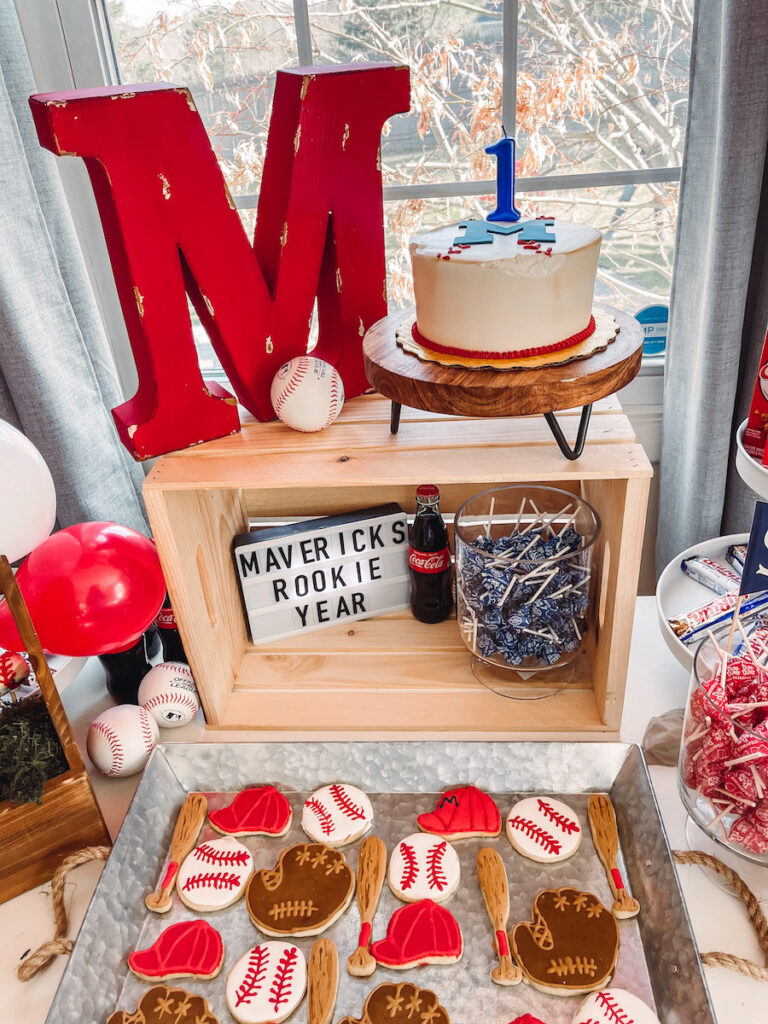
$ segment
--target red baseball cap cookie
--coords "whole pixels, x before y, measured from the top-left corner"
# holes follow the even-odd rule
[[[385,939],[371,943],[371,954],[379,964],[396,969],[402,969],[429,964],[448,964],[457,962],[463,954],[463,938],[457,921],[447,909],[428,899],[417,903],[408,904],[396,910],[389,922]]]
[[[229,805],[210,812],[209,821],[213,828],[221,834],[235,836],[265,835],[278,837],[286,834],[290,827],[292,819],[292,812],[288,799],[273,786],[265,786],[248,788],[238,793]]]
[[[619,1022],[629,1024],[659,1024],[659,1018],[643,1001],[625,990],[616,988],[596,992],[587,997],[574,1018],[573,1024],[615,1024]]]
[[[220,933],[203,919],[175,923],[167,927],[150,947],[130,953],[127,964],[133,973],[147,981],[169,980],[175,978],[192,977],[211,979],[218,975],[224,960],[224,948]]]
[[[389,862],[388,879],[390,888],[394,895],[405,902],[416,902],[426,899],[443,902],[455,892],[460,883],[461,873],[458,855],[448,841],[440,837],[421,832],[412,834],[400,841],[393,851]]]
[[[577,851],[581,843],[582,829],[578,817],[568,805],[556,799],[535,796],[523,799],[513,806],[508,816],[506,824],[507,835],[512,846],[525,857],[541,863],[552,863],[567,859]]]
[[[367,795],[357,787],[340,783],[335,783],[316,790],[305,802],[302,814],[302,828],[311,840],[333,847],[341,847],[354,841],[368,831],[373,821],[373,808]]]
[[[289,942],[271,941],[252,947],[235,965],[227,977],[226,992],[227,1005],[233,1017],[241,1024],[278,1024],[292,1014],[303,1000],[307,981],[306,963],[302,950]]]
[[[439,999],[434,992],[419,988],[411,983],[384,983],[372,991],[366,998],[361,1018],[344,1017],[338,1024],[407,1024],[450,1024],[448,1013],[440,1004]]]
[[[501,817],[498,809],[492,798],[475,786],[468,785],[448,790],[439,798],[436,809],[432,812],[419,815],[417,821],[420,829],[424,832],[438,835],[450,840],[475,837],[496,837],[501,831]]]
[[[222,909],[235,903],[243,893],[253,872],[253,858],[246,847],[230,836],[207,841],[195,848],[182,863],[177,878],[177,890],[183,903],[192,909],[202,912]]]
[[[557,890],[544,890],[536,896],[533,907],[533,921],[518,923],[510,932],[510,944],[526,981],[538,990],[564,996],[584,993],[603,988],[613,973],[619,952],[619,934],[616,920],[594,895],[571,888],[562,888]]]

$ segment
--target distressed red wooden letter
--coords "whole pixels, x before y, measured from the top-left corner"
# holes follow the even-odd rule
[[[140,460],[237,431],[239,424],[234,399],[221,388],[201,380],[186,299],[188,293],[241,403],[261,421],[274,417],[268,393],[273,374],[284,361],[305,352],[315,296],[318,300],[319,336],[316,354],[339,368],[348,398],[366,391],[361,342],[363,332],[386,312],[383,218],[379,149],[382,125],[389,116],[409,109],[409,69],[389,65],[353,65],[278,71],[253,248],[247,238],[190,93],[186,89],[149,85],[32,96],[30,103],[41,144],[58,155],[82,156],[90,174],[140,380],[135,397],[112,411],[122,442]]]

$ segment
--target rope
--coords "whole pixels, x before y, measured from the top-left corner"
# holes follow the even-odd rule
[[[706,966],[715,966],[727,968],[758,981],[768,982],[768,923],[757,899],[750,889],[737,873],[717,858],[699,851],[674,851],[673,856],[678,864],[693,864],[708,868],[722,877],[744,905],[756,934],[765,963],[763,967],[748,959],[717,951],[704,954],[700,958]]]
[[[54,873],[51,884],[52,904],[55,922],[55,934],[53,940],[46,942],[24,960],[17,968],[17,977],[23,982],[29,981],[39,972],[45,968],[59,955],[68,955],[73,947],[73,941],[66,938],[70,928],[70,924],[64,898],[65,892],[65,876],[74,868],[93,860],[106,860],[110,853],[110,847],[86,847],[65,858]]]

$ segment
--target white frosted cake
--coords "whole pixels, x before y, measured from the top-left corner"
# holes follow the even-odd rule
[[[566,350],[589,338],[595,329],[592,306],[601,237],[598,229],[565,221],[524,218],[515,224],[470,222],[467,230],[455,223],[415,236],[410,244],[416,305],[415,339],[428,348],[445,354],[493,359],[509,359]],[[487,236],[493,241],[465,244],[463,238]]]

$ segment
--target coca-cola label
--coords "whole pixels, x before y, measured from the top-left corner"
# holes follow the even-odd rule
[[[448,547],[435,552],[423,552],[409,546],[409,556],[408,554],[409,567],[416,572],[429,574],[442,572],[450,568],[450,553]]]
[[[155,623],[158,628],[163,629],[176,629],[177,625],[174,613],[172,607],[166,607],[161,609],[156,618]]]

